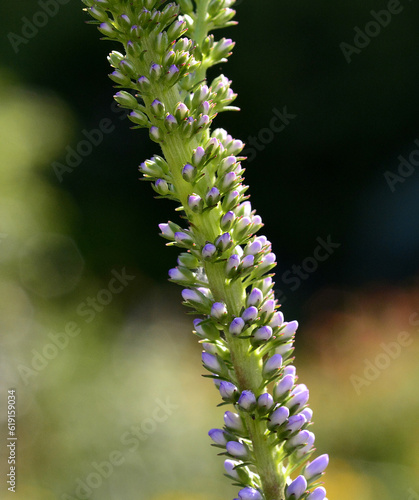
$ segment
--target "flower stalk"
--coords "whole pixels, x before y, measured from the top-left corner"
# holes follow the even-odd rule
[[[205,73],[209,67],[227,61],[235,44],[229,39],[216,40],[210,31],[234,25],[234,0],[179,0],[177,4],[159,0],[82,0],[104,38],[122,43],[123,53],[113,51],[108,58],[113,70],[110,77],[119,89],[114,98],[120,106],[129,109],[133,128],[147,128],[151,139],[161,147],[162,153],[142,163],[140,169],[145,179],[150,181],[158,197],[166,197],[177,202],[187,224],[185,228],[171,221],[160,225],[161,236],[182,249],[177,267],[169,271],[169,278],[182,286],[184,303],[200,316],[194,321],[195,331],[203,347],[202,361],[216,385],[225,404],[232,404],[236,412],[225,412],[224,429],[212,429],[208,435],[227,458],[225,465],[227,475],[241,488],[238,494],[241,500],[324,500],[326,492],[318,483],[329,460],[326,454],[307,464],[313,452],[314,435],[309,429],[312,413],[308,406],[308,390],[304,384],[298,384],[292,357],[294,336],[298,326],[297,321],[285,322],[274,295],[271,270],[276,264],[270,241],[257,234],[263,225],[250,204],[243,181],[243,143],[231,137],[224,129],[212,129],[213,121],[219,112],[239,109],[231,106],[236,97],[227,78],[221,75],[208,84]]]

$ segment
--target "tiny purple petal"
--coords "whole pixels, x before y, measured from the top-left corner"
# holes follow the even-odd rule
[[[246,269],[253,266],[254,264],[254,256],[252,255],[248,255],[244,257],[242,261],[242,265],[243,269]]]
[[[249,487],[246,487],[241,490],[240,490],[238,494],[240,500],[263,500],[261,493],[257,490],[253,488]]]
[[[282,340],[283,339],[288,339],[292,337],[298,328],[298,322],[294,320],[288,323],[284,323],[282,328],[280,332]]]
[[[323,487],[318,487],[311,493],[308,496],[306,500],[325,500],[326,494],[326,489]]]
[[[282,326],[282,325],[284,321],[284,317],[282,312],[278,311],[273,316],[273,317],[269,323],[269,325],[273,328]]]
[[[234,318],[229,327],[229,332],[233,335],[239,335],[242,331],[245,325],[245,324],[244,320],[240,317],[236,317],[238,318]]]
[[[292,388],[296,379],[290,374],[288,374],[283,377],[274,387],[273,391],[273,395],[275,399],[275,401],[279,401],[284,398]]]
[[[273,397],[268,393],[264,393],[259,396],[257,403],[258,408],[265,410],[269,410],[273,407],[274,403]]]
[[[211,316],[212,316],[217,319],[221,319],[227,315],[227,309],[225,304],[220,302],[216,302],[212,305],[211,312]]]
[[[241,417],[237,414],[230,411],[226,411],[224,415],[224,422],[227,428],[228,428],[234,431],[243,432],[244,430],[243,423]]]
[[[279,407],[270,415],[268,423],[268,428],[273,429],[278,426],[282,425],[287,419],[289,415],[289,411],[287,407],[283,406]]]
[[[251,306],[246,309],[245,310],[242,315],[243,320],[247,323],[253,322],[258,316],[258,311],[256,307],[252,306]]]
[[[235,441],[228,441],[226,445],[227,452],[231,455],[238,458],[242,458],[243,459],[248,458],[248,451],[247,447],[243,444],[239,442]]]
[[[304,471],[304,475],[307,480],[309,480],[320,474],[322,474],[327,467],[329,463],[329,457],[326,453],[317,458],[307,465]]]
[[[262,302],[263,298],[263,294],[261,290],[257,288],[253,288],[253,289],[247,298],[247,306],[256,306],[256,307]]]
[[[217,250],[215,246],[211,243],[207,243],[202,249],[202,257],[206,260],[210,259],[216,254]]]
[[[256,398],[252,391],[248,390],[244,390],[241,394],[238,401],[238,405],[243,409],[246,411],[252,411],[256,406]]]
[[[300,499],[305,492],[307,488],[307,482],[303,475],[302,477],[300,474],[286,489],[286,495],[287,499],[297,500]]]
[[[279,354],[274,354],[272,357],[267,360],[263,368],[263,376],[267,378],[268,378],[274,374],[282,365],[282,356]]]
[[[212,429],[207,433],[210,437],[215,443],[219,445],[224,446],[227,444],[227,440],[224,431],[220,429]]]
[[[286,426],[286,430],[291,431],[289,432],[293,433],[301,429],[306,422],[306,421],[305,417],[301,414],[297,414],[290,417],[289,416],[288,422]]]

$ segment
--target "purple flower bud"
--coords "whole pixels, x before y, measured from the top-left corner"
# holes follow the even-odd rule
[[[254,264],[254,256],[252,255],[248,255],[243,258],[241,265],[243,269],[246,269],[253,266]]]
[[[194,94],[193,99],[193,105],[198,106],[202,101],[206,100],[209,94],[209,89],[208,85],[205,84],[200,86]]]
[[[230,156],[231,155],[235,156],[241,152],[244,147],[244,143],[240,140],[234,140],[229,146],[228,145],[227,152]]]
[[[238,268],[240,264],[240,259],[238,255],[234,254],[228,258],[226,265],[225,272],[227,276],[228,277],[232,277],[236,273]]]
[[[323,487],[318,487],[311,493],[310,493],[306,499],[307,500],[325,500],[326,493],[326,489]]]
[[[233,243],[231,237],[229,233],[225,233],[217,237],[217,238],[215,242],[216,247],[222,252],[226,251],[227,249],[231,247]]]
[[[225,173],[227,173],[233,169],[237,162],[237,158],[234,156],[228,156],[221,161],[219,168],[219,174],[222,175]]]
[[[225,304],[220,302],[216,302],[212,305],[211,312],[211,316],[219,320],[223,319],[227,314],[227,309]]]
[[[274,401],[270,393],[264,393],[259,396],[259,397],[257,401],[257,405],[260,412],[260,413],[264,414],[268,412],[273,407],[274,403]]]
[[[252,306],[250,306],[242,313],[242,317],[243,319],[246,323],[250,323],[256,320],[258,316],[258,311],[256,307]]]
[[[294,385],[295,379],[291,374],[288,374],[283,377],[274,387],[273,392],[274,399],[278,402],[282,400],[287,395]]]
[[[234,461],[227,459],[224,463],[224,467],[227,474],[228,475],[236,480],[240,480],[239,474],[235,468],[240,462]]]
[[[200,116],[197,121],[197,127],[200,128],[204,127],[209,124],[210,120],[208,115],[204,114],[205,115]]]
[[[254,410],[256,406],[256,398],[252,391],[248,390],[244,390],[241,394],[238,401],[238,405],[244,410],[249,412]]]
[[[231,228],[233,224],[235,219],[235,215],[233,211],[229,211],[221,218],[220,225],[220,226],[223,231],[227,231]]]
[[[236,211],[236,215],[239,217],[250,217],[252,212],[252,207],[250,201],[246,201],[242,203],[241,203],[237,209]]]
[[[142,93],[147,93],[149,90],[151,86],[151,84],[149,80],[146,76],[141,76],[137,81],[138,84]]]
[[[227,381],[221,381],[220,384],[219,388],[220,394],[223,400],[229,402],[236,402],[238,394],[238,390],[236,386],[232,383]]]
[[[206,197],[206,202],[208,206],[213,206],[217,204],[220,199],[220,192],[218,188],[217,187],[213,187],[207,192]]]
[[[113,28],[111,24],[109,23],[101,23],[99,26],[99,30],[105,35],[110,36],[108,37],[114,38],[115,36]]]
[[[183,291],[182,289],[182,295],[183,299],[187,302],[198,303],[202,304],[202,296],[194,290],[188,289],[184,289]]]
[[[202,167],[205,161],[205,150],[200,146],[199,145],[193,153],[192,158],[192,162],[197,168]]]
[[[302,477],[300,474],[290,485],[287,486],[286,491],[286,496],[287,500],[296,500],[300,499],[305,492],[307,488],[307,482],[303,475]]]
[[[232,187],[235,183],[237,178],[237,176],[235,172],[229,172],[224,175],[221,182],[220,186],[222,190],[222,191],[226,191]]]
[[[281,354],[285,360],[291,353],[293,349],[292,343],[286,343],[275,348],[275,353],[277,354]]]
[[[301,413],[305,417],[307,422],[311,422],[313,415],[313,410],[307,407],[302,410]]]
[[[295,366],[291,365],[287,365],[284,369],[284,373],[283,371],[284,376],[289,374],[293,376],[295,379],[296,375],[296,370]]]
[[[247,298],[247,299],[246,303],[248,307],[253,306],[258,307],[262,301],[263,299],[263,295],[260,289],[256,288],[253,288],[253,289]]]
[[[211,260],[215,255],[217,251],[216,246],[210,243],[206,243],[202,249],[201,253],[204,260]]]
[[[242,489],[238,493],[240,500],[263,500],[261,493],[257,490],[253,488],[249,487],[246,487]]]
[[[170,227],[170,225],[166,223],[162,223],[158,225],[162,235],[163,236],[168,239],[174,239],[174,233]]]
[[[306,405],[309,399],[309,391],[304,384],[299,384],[291,393],[291,398],[286,402],[286,406],[291,409],[295,407],[297,410],[301,408]]]
[[[222,206],[223,206],[223,209],[227,211],[233,209],[236,205],[239,199],[240,195],[240,194],[237,190],[233,190],[228,193],[224,198]]]
[[[151,64],[149,73],[151,78],[154,80],[156,80],[161,77],[162,71],[162,66],[158,64],[154,63],[152,64]]]
[[[218,445],[225,446],[227,443],[227,439],[223,430],[219,429],[211,429],[208,433],[208,434],[213,441]]]
[[[252,221],[251,221],[253,226],[252,230],[253,232],[257,232],[263,225],[261,217],[258,215],[256,215],[252,217]]]
[[[313,442],[314,444],[314,439],[313,440],[310,435],[313,435],[313,438],[314,434],[309,431],[305,430],[300,430],[297,434],[289,439],[286,444],[288,448],[293,449],[303,445],[306,446],[310,442],[311,438]]]
[[[286,430],[291,431],[289,432],[293,433],[301,429],[306,422],[306,421],[305,417],[301,414],[297,414],[290,417],[289,416],[288,422],[286,426]]]
[[[193,244],[193,240],[190,234],[186,233],[182,231],[179,231],[174,233],[174,238],[176,242],[182,246],[187,247],[191,246]]]
[[[188,182],[192,182],[195,180],[197,173],[196,168],[189,164],[187,164],[183,167],[182,172],[182,177]]]
[[[200,105],[198,111],[198,113],[205,115],[208,115],[210,111],[211,107],[209,102],[207,101],[203,101]]]
[[[230,411],[226,411],[224,415],[224,422],[227,428],[233,431],[242,433],[244,432],[244,428],[243,423],[241,417],[237,414]]]
[[[260,311],[261,314],[264,313],[268,315],[274,314],[273,313],[275,309],[275,304],[276,306],[275,300],[271,299],[270,299],[266,301],[261,308]]]
[[[243,459],[249,458],[249,451],[247,447],[247,446],[242,443],[235,441],[229,441],[226,445],[227,452],[234,457],[240,458]]]
[[[280,406],[270,415],[268,423],[268,428],[272,430],[281,425],[286,421],[289,415],[289,411],[287,407],[281,406]]]
[[[232,319],[234,320],[230,323],[229,330],[230,334],[234,336],[240,335],[240,334],[243,330],[245,324],[244,320],[240,317],[239,317]]]
[[[203,201],[199,195],[193,194],[188,196],[188,205],[191,210],[196,213],[198,213],[202,212],[203,206]]]
[[[305,478],[309,481],[319,475],[322,474],[327,467],[329,463],[329,457],[327,454],[323,454],[314,460],[305,467],[304,474]]]
[[[245,249],[245,255],[256,255],[261,252],[262,248],[262,245],[260,241],[256,240],[251,243],[248,244]]]
[[[151,107],[150,105],[152,111],[155,116],[160,118],[164,116],[165,112],[165,107],[163,103],[162,103],[157,99],[156,99],[151,103]]]
[[[184,103],[180,102],[177,106],[175,110],[175,115],[179,122],[184,121],[187,116],[189,111],[187,107]]]
[[[281,326],[284,321],[284,316],[281,311],[277,311],[273,316],[269,324],[272,328],[277,328],[275,327]]]
[[[206,368],[210,371],[216,374],[219,374],[223,372],[223,368],[221,364],[220,360],[217,355],[210,354],[204,351],[202,354],[202,361],[205,367]]]
[[[165,78],[166,82],[170,83],[174,83],[177,79],[179,74],[179,69],[176,65],[172,64],[166,73]]]
[[[170,269],[168,273],[171,280],[176,281],[182,281],[187,282],[191,281],[193,277],[193,273],[187,274],[186,275],[187,271],[186,269],[184,273],[181,269],[177,268]]]
[[[241,238],[248,234],[251,228],[251,221],[249,217],[241,217],[236,224],[235,229],[235,234],[236,232],[238,238]]]
[[[282,356],[278,354],[275,354],[267,360],[264,365],[262,373],[265,378],[269,378],[273,375],[281,368],[282,364]]]
[[[252,344],[256,345],[267,341],[272,337],[272,330],[273,329],[268,326],[262,326],[254,331],[252,334]]]
[[[288,323],[284,323],[282,328],[280,332],[281,338],[282,339],[288,339],[292,337],[298,328],[298,322],[296,321],[292,321]]]
[[[165,117],[164,122],[165,126],[168,131],[171,132],[175,130],[178,126],[178,123],[176,119],[172,114],[169,114]]]

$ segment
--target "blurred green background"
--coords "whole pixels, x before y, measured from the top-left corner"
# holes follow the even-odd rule
[[[166,282],[167,270],[175,264],[177,252],[158,237],[157,224],[174,217],[171,202],[155,201],[149,185],[138,182],[138,164],[158,151],[144,131],[131,131],[123,113],[113,106],[106,56],[111,47],[86,20],[80,1],[1,2],[0,53],[0,383],[2,439],[0,497],[24,500],[76,499],[109,500],[218,500],[235,497],[236,491],[223,476],[222,460],[210,446],[207,429],[222,425],[222,410],[215,408],[219,398],[211,383],[201,378],[200,349],[191,333],[191,319],[180,306],[180,289]],[[229,64],[213,69],[232,79],[242,113],[219,115],[216,123],[247,142],[247,176],[254,204],[264,221],[278,259],[276,286],[286,317],[300,320],[296,354],[300,380],[310,386],[318,451],[331,454],[331,465],[325,480],[329,500],[419,499],[418,369],[419,287],[419,174],[419,121],[418,4],[405,0],[386,26],[347,62],[340,43],[354,44],[355,26],[362,31],[374,18],[370,10],[381,11],[395,2],[290,2],[240,0],[238,7],[239,26],[224,32],[238,42]],[[7,493],[6,405],[8,388],[18,390],[18,459],[17,494]],[[329,238],[335,245],[328,260],[313,263],[316,246]],[[294,116],[280,134],[271,129],[272,119],[285,108]],[[398,174],[400,155],[412,160],[406,176],[389,185],[384,173]],[[70,149],[83,150],[80,161],[68,159]],[[74,165],[57,177],[57,164]],[[81,146],[87,135],[98,144]],[[310,269],[301,275],[294,265]]]

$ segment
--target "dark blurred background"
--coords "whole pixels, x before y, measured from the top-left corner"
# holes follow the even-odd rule
[[[199,350],[190,333],[190,320],[179,305],[180,290],[166,283],[167,270],[175,264],[177,250],[166,247],[158,235],[157,224],[174,218],[172,203],[154,199],[149,185],[139,182],[138,164],[159,150],[145,131],[131,130],[122,112],[113,106],[107,54],[118,47],[102,41],[94,26],[87,25],[81,2],[19,0],[0,4],[0,156],[0,231],[2,359],[4,385],[21,386],[22,430],[32,437],[20,451],[22,475],[21,499],[75,498],[76,478],[87,477],[94,461],[104,461],[133,421],[148,418],[157,397],[177,396],[184,406],[164,428],[157,428],[141,446],[144,477],[138,479],[138,455],[133,454],[103,484],[84,493],[86,498],[170,500],[176,498],[220,499],[235,493],[225,487],[220,462],[204,437],[207,427],[220,425],[220,417],[209,418],[218,399],[211,386],[200,378]],[[228,63],[211,70],[210,77],[222,72],[232,79],[241,113],[224,113],[215,122],[247,143],[246,181],[250,184],[253,205],[261,215],[278,259],[276,286],[286,316],[301,321],[296,361],[312,391],[320,451],[335,454],[330,475],[330,499],[419,499],[418,471],[417,327],[419,255],[419,93],[419,8],[415,2],[304,2],[296,6],[288,2],[240,0],[237,9],[238,26],[215,35],[231,37],[238,43]],[[34,350],[41,352],[51,337],[74,318],[85,326],[86,335],[78,335],[35,375],[21,367],[33,367]],[[89,323],[87,297],[96,296],[123,267],[134,279],[108,304],[96,308]],[[366,367],[405,329],[413,340],[389,365],[365,378]],[[98,144],[84,150],[81,160],[57,176],[57,164],[68,165],[69,149],[75,149],[107,119],[107,128]],[[182,359],[191,351],[190,363],[185,374],[173,359],[173,351]],[[315,258],[319,244],[329,255],[323,261]],[[188,418],[191,434],[179,429]],[[190,455],[178,460],[187,442]],[[275,129],[281,116],[285,126],[280,133]],[[160,478],[155,462],[164,470]],[[106,433],[107,444],[98,446]]]

